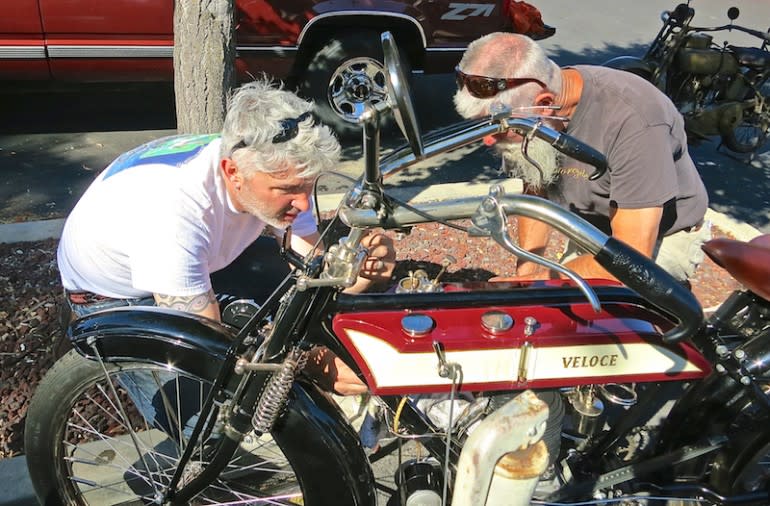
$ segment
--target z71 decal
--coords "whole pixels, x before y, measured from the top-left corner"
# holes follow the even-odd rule
[[[483,16],[487,17],[491,15],[495,8],[495,4],[457,3],[449,3],[449,10],[440,18],[443,20],[456,20],[461,21],[471,17]]]

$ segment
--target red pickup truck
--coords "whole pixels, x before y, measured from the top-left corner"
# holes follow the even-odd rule
[[[554,29],[542,23],[538,9],[518,0],[468,0],[459,2],[447,0],[236,0],[237,30],[237,66],[242,79],[264,72],[297,85],[300,92],[316,101],[322,119],[341,131],[353,126],[365,101],[385,94],[379,32],[390,30],[414,72],[450,72],[469,42],[484,34],[496,31],[517,31],[540,39],[553,34]],[[7,0],[0,3],[0,80],[109,81],[167,81],[173,78],[173,0]]]

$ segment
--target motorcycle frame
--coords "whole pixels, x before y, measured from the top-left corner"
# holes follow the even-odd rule
[[[291,274],[238,334],[203,318],[163,309],[134,308],[97,313],[75,322],[67,334],[81,354],[107,362],[142,361],[165,365],[176,363],[215,382],[203,410],[212,409],[214,397],[224,388],[241,393],[229,422],[233,437],[224,438],[211,465],[184,487],[175,491],[184,462],[188,460],[208,416],[200,416],[178,470],[168,489],[170,502],[182,504],[199,492],[221,472],[237,446],[237,438],[250,430],[253,411],[272,370],[269,366],[279,364],[292,348],[308,349],[315,344],[326,344],[361,375],[349,352],[330,328],[330,316],[335,311],[354,311],[367,307],[401,309],[414,308],[417,298],[410,294],[348,296],[339,293],[333,284],[298,288],[299,278],[316,279],[324,266],[322,256],[305,263],[288,252],[287,260],[302,267]],[[548,223],[580,241],[582,246],[604,261],[630,270],[628,281],[636,283],[635,291],[618,287],[596,287],[601,302],[634,303],[670,318],[669,304],[687,315],[675,339],[689,338],[704,356],[713,356],[717,338],[709,328],[701,328],[688,297],[664,284],[644,285],[660,271],[645,257],[635,256],[599,232],[561,219],[557,212]],[[341,457],[324,469],[312,469],[321,487],[308,486],[314,491],[342,478],[353,490],[347,496],[335,489],[354,504],[373,504],[374,481],[361,444],[337,408],[313,386],[299,380],[293,389],[289,413],[304,413],[298,420],[325,433],[320,446],[333,447]],[[351,227],[401,228],[411,224],[430,221],[423,216],[392,211],[381,185],[384,166],[392,173],[414,163],[425,156],[400,150],[378,162],[375,154],[379,140],[377,111],[365,127],[365,178],[359,190],[351,192],[338,215]],[[770,335],[762,336],[744,345],[753,362],[723,360],[729,371],[721,375],[712,374],[707,380],[716,390],[694,388],[683,400],[680,419],[687,419],[689,426],[714,427],[713,413],[685,408],[724,401],[724,391],[735,391],[735,376],[741,389],[755,395],[757,389],[740,381],[746,375],[753,379],[770,371]],[[509,128],[518,128],[524,133],[541,131],[552,140],[553,135],[532,119],[511,119],[506,115],[456,127],[444,138],[435,135],[424,151],[429,156],[444,152]],[[234,376],[236,358],[254,349],[246,343],[250,332],[280,306],[283,316],[277,318],[260,362],[266,369]],[[474,199],[421,206],[423,212],[445,220],[484,215],[485,206]],[[462,303],[474,306],[502,302],[521,302],[522,293],[498,294],[481,293],[463,295]],[[401,420],[415,434],[438,432],[428,419],[407,404]],[[419,296],[420,304],[450,306],[455,295],[425,294]],[[582,292],[570,287],[551,291],[542,301],[581,297]],[[432,455],[442,460],[447,447],[439,437],[424,440]],[[615,431],[599,447],[608,448],[621,432]],[[286,442],[286,451],[315,451]],[[524,216],[530,211],[527,199],[518,199]],[[394,410],[398,397],[389,396],[382,399]],[[547,214],[556,208],[535,206],[535,211]],[[649,304],[652,297],[663,297],[667,304]],[[449,465],[455,463],[457,446],[452,444],[453,456]],[[668,424],[668,432],[675,433],[678,427]],[[323,328],[322,339],[312,330]],[[375,203],[360,209],[361,202]],[[664,437],[673,446],[676,438]],[[281,301],[291,291],[288,302]]]
[[[116,309],[89,316],[75,323],[70,332],[77,349],[87,356],[94,356],[89,351],[95,344],[106,362],[144,361],[167,366],[171,359],[185,370],[210,378],[217,372],[214,364],[221,364],[219,372],[233,369],[226,367],[228,351],[234,348],[232,341],[234,334],[225,332],[205,319],[154,308]],[[687,427],[702,427],[704,433],[716,433],[748,403],[757,401],[752,388],[741,383],[741,367],[733,361],[729,371],[713,374],[701,381],[696,381],[676,404],[661,433],[661,447],[673,451],[692,439]],[[296,382],[289,413],[300,412],[302,416],[293,420],[306,431],[316,429],[326,436],[317,444],[337,448],[347,465],[335,465],[313,470],[318,483],[335,483],[342,475],[349,484],[355,484],[356,504],[367,504],[373,489],[373,481],[361,479],[361,473],[370,467],[358,440],[337,407],[313,386],[304,382]],[[304,334],[303,337],[329,346],[344,358],[348,352],[330,329],[330,316],[336,312],[362,311],[368,309],[414,309],[418,297],[424,306],[488,305],[492,303],[514,303],[527,297],[526,290],[518,294],[505,293],[493,294],[482,292],[467,295],[463,301],[450,301],[438,294],[416,297],[410,294],[360,295],[334,294],[330,289],[319,288],[332,298],[326,302],[318,301],[317,306],[332,309],[307,320],[312,328],[322,328],[324,337],[319,340],[319,334]],[[743,363],[752,366],[751,377],[764,376],[770,369],[770,335],[762,335],[739,346],[747,352]],[[637,423],[642,410],[631,409],[622,424],[611,428],[587,455],[598,457],[613,446],[626,431]],[[400,424],[413,434],[439,434],[440,430],[408,402],[402,408]],[[596,289],[603,304],[612,302],[648,304],[636,294],[624,287],[609,286]],[[718,322],[692,337],[706,355],[722,340],[717,337]],[[579,299],[583,296],[574,288],[547,290],[535,304]],[[420,440],[434,458],[443,460],[446,453],[445,440],[441,437],[427,437]],[[712,320],[725,318],[752,302],[753,296],[744,293]],[[286,451],[314,453],[315,449],[303,442],[290,443]],[[383,401],[394,413],[401,396],[382,396]],[[459,454],[456,440],[452,446],[450,468],[456,463]],[[178,499],[194,493],[187,485]],[[152,335],[148,335],[148,319],[152,320]],[[704,410],[703,406],[720,406],[714,410]],[[238,379],[230,377],[229,390]],[[355,361],[345,360],[355,369]],[[729,357],[720,362],[731,364]]]

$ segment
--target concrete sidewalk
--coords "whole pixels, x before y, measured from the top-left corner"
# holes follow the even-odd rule
[[[8,459],[0,459],[0,478],[4,484],[0,488],[0,506],[32,506],[38,504],[33,489],[28,472],[26,460],[25,456],[21,456]]]

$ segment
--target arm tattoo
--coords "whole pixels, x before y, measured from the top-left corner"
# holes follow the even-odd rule
[[[212,290],[207,291],[209,292],[187,296],[175,296],[159,294],[154,295],[155,300],[158,307],[163,307],[175,309],[191,313],[202,314],[211,306],[217,304],[215,296]]]

